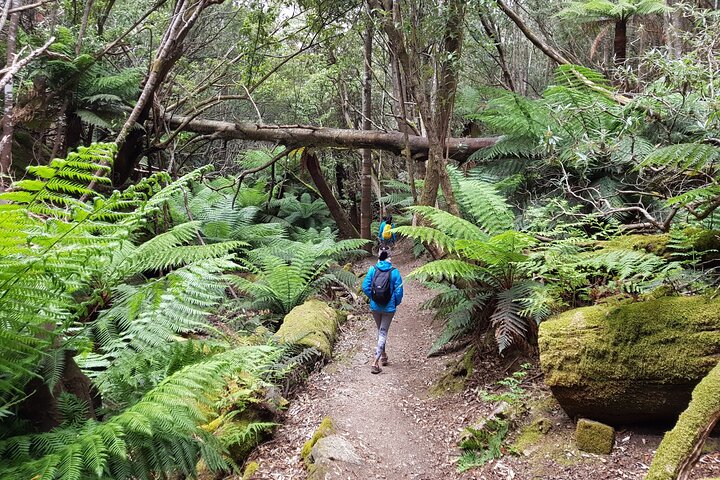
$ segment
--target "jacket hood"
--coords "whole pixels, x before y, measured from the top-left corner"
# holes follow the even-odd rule
[[[388,261],[384,260],[382,261],[378,261],[376,265],[375,266],[378,270],[385,271],[392,269],[392,263]]]

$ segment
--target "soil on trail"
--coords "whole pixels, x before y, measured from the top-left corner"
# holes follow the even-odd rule
[[[524,424],[530,424],[538,414],[552,423],[551,432],[512,456],[508,449],[502,458],[463,473],[457,473],[458,444],[462,430],[488,415],[496,405],[482,400],[479,390],[495,390],[497,381],[510,374],[519,362],[501,362],[492,346],[475,358],[474,372],[462,391],[432,395],[429,390],[451,365],[456,365],[462,353],[427,359],[427,354],[442,325],[433,322],[431,312],[420,309],[420,305],[434,294],[406,276],[423,262],[398,251],[392,261],[404,278],[405,297],[391,324],[387,345],[390,364],[377,376],[369,373],[376,340],[376,328],[367,308],[353,313],[342,327],[332,361],[320,371],[313,373],[290,404],[283,423],[270,441],[259,446],[249,459],[261,465],[252,479],[302,479],[308,477],[299,452],[326,416],[333,418],[337,433],[350,443],[361,460],[360,465],[333,461],[333,470],[324,478],[343,479],[438,479],[443,478],[516,480],[535,479],[600,480],[644,478],[663,432],[619,431],[612,455],[593,455],[578,451],[574,445],[574,424],[553,400],[538,371],[532,369],[523,385],[527,395],[525,402],[529,412],[509,435],[510,445]],[[700,479],[720,476],[720,451],[703,455],[690,478]],[[374,261],[369,260],[355,266],[356,271],[366,270]]]
[[[450,358],[427,358],[427,353],[437,335],[438,325],[433,324],[431,312],[421,310],[420,305],[432,297],[433,293],[407,278],[407,274],[423,263],[399,252],[391,260],[404,278],[404,298],[390,326],[386,349],[390,362],[376,375],[370,373],[371,359],[377,339],[377,329],[368,310],[354,314],[342,328],[332,362],[308,379],[306,389],[293,400],[288,410],[286,422],[276,433],[272,441],[259,447],[251,459],[260,462],[260,469],[253,478],[262,479],[291,479],[304,478],[306,474],[299,454],[305,441],[309,439],[325,416],[333,418],[338,433],[349,441],[363,461],[362,465],[342,464],[329,478],[435,479],[453,475],[455,471],[451,456],[456,452],[457,434],[460,428],[470,420],[463,414],[466,402],[462,395],[433,398],[428,390],[444,369]],[[369,260],[356,266],[357,271],[366,270],[373,262]]]

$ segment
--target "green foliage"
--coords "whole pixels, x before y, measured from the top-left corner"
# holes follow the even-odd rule
[[[478,429],[470,427],[465,427],[468,437],[460,443],[460,447],[463,451],[463,453],[458,461],[458,472],[463,472],[476,467],[481,466],[492,460],[502,457],[503,453],[503,442],[509,430],[509,422],[500,418],[497,418],[486,421],[482,428]]]
[[[525,389],[521,386],[525,377],[527,376],[528,370],[531,366],[529,363],[523,363],[521,368],[503,379],[495,383],[506,390],[499,393],[492,393],[482,390],[479,392],[482,399],[487,402],[506,402],[510,404],[522,402],[527,395]]]
[[[272,375],[280,354],[276,347],[234,347],[211,325],[209,316],[223,304],[228,283],[225,272],[238,268],[232,257],[248,243],[237,241],[209,243],[203,239],[203,220],[171,222],[166,215],[168,208],[181,202],[204,170],[196,171],[170,184],[166,174],[157,174],[107,198],[88,189],[88,183],[106,181],[95,172],[108,172],[115,146],[99,144],[81,150],[48,166],[28,169],[37,178],[16,183],[4,196],[0,216],[0,320],[3,325],[0,343],[0,456],[7,460],[0,467],[1,478],[149,478],[179,474],[192,476],[201,457],[212,471],[233,467],[224,459],[230,439],[213,435],[201,427],[222,405],[217,403],[230,376],[259,377]],[[102,405],[94,411],[102,417],[88,418],[90,410],[74,396],[59,389],[59,414],[63,423],[49,432],[34,433],[17,415],[26,397],[25,387],[31,379],[41,378],[52,391],[62,378],[67,351],[77,352],[76,360],[101,394]],[[238,412],[254,403],[261,381],[232,397]],[[233,435],[251,435],[268,426],[260,421]],[[337,245],[327,256],[349,246]],[[202,340],[187,340],[201,335]]]
[[[294,227],[298,227],[303,229],[314,228],[322,228],[328,225],[330,221],[329,212],[326,205],[322,199],[318,198],[313,200],[309,193],[305,192],[298,197],[292,194],[287,194],[281,199],[272,201],[271,206],[279,208],[277,216],[286,223]]]
[[[465,427],[463,434],[463,438],[460,444],[463,453],[458,461],[458,471],[462,472],[483,465],[492,460],[500,458],[508,451],[505,441],[511,425],[514,421],[513,416],[519,412],[523,412],[525,399],[527,395],[526,390],[522,387],[522,383],[527,375],[530,363],[523,363],[519,370],[495,383],[504,390],[497,393],[490,393],[484,390],[478,392],[483,401],[496,403],[505,406],[505,411],[482,421],[478,427]]]
[[[357,279],[353,274],[334,266],[343,257],[350,254],[358,254],[360,248],[368,241],[359,239],[337,241],[333,238],[326,238],[322,241],[301,243],[289,240],[277,241],[271,246],[258,248],[248,252],[248,258],[240,261],[242,268],[247,274],[229,277],[234,286],[251,298],[251,308],[259,310],[267,309],[276,314],[286,314],[294,307],[302,303],[309,297],[321,289],[334,283],[344,286],[350,290],[354,290]]]
[[[663,14],[671,10],[664,2],[657,0],[586,0],[584,1],[573,1],[558,14],[562,17],[579,21],[584,23],[589,22],[604,21],[620,19],[627,19],[635,15]]]
[[[474,219],[475,223],[431,207],[411,207],[410,211],[418,214],[431,225],[422,227],[399,227],[395,230],[402,235],[433,244],[452,256],[428,263],[411,272],[410,276],[426,281],[444,284],[438,297],[425,306],[437,309],[438,316],[446,319],[446,327],[431,349],[432,355],[449,342],[475,329],[492,327],[501,353],[513,344],[524,342],[531,338],[535,327],[528,322],[531,320],[523,303],[532,290],[533,284],[522,270],[527,258],[522,252],[536,241],[532,237],[512,230],[502,231],[512,226],[512,215],[503,200],[489,185],[476,181],[455,179],[460,186],[458,197],[469,217]]]
[[[208,420],[215,398],[225,385],[227,377],[234,372],[245,370],[251,372],[260,364],[267,363],[272,351],[271,347],[241,347],[211,357],[202,362],[188,366],[167,377],[135,403],[118,414],[102,421],[86,420],[77,425],[62,426],[48,433],[26,435],[0,439],[0,454],[7,459],[0,468],[3,478],[29,478],[41,473],[48,478],[68,479],[77,478],[98,479],[111,477],[116,479],[149,478],[155,473],[169,474],[175,472],[194,476],[197,459],[201,454],[210,468],[216,470],[228,466],[220,455],[222,448],[216,439],[198,426]]]

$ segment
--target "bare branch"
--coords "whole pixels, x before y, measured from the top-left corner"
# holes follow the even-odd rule
[[[15,62],[9,67],[0,80],[0,89],[2,89],[13,77],[17,72],[28,64],[36,57],[44,52],[54,41],[56,37],[50,37],[43,46],[33,51],[21,60]]]

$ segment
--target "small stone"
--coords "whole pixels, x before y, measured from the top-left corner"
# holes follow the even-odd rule
[[[580,419],[577,424],[576,429],[576,442],[578,449],[589,453],[602,454],[610,454],[613,448],[615,439],[615,431],[613,427],[594,421],[586,419]]]
[[[325,464],[329,461],[339,461],[354,464],[362,464],[362,461],[351,444],[344,438],[338,435],[331,435],[320,439],[313,447],[311,455],[314,464]]]

